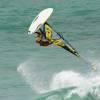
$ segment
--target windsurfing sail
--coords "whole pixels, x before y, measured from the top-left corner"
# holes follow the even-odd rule
[[[87,60],[79,54],[73,46],[63,37],[64,36],[54,30],[53,29],[47,22],[44,24],[44,26],[47,39],[52,40],[53,44],[57,45],[68,51],[74,55],[79,58],[86,63],[91,66],[92,66],[93,70],[96,70],[96,66],[89,61]],[[58,39],[54,39],[52,36],[54,35],[52,34],[56,34],[60,37]]]
[[[45,35],[46,33],[46,38],[52,41],[53,43],[54,44],[59,46],[73,54],[78,57],[81,56],[79,54],[75,49],[68,41],[64,39],[63,35],[62,35],[59,33],[53,30],[53,28],[46,22],[44,25]],[[53,36],[53,34],[59,35],[58,36],[58,38],[51,37]]]
[[[51,40],[52,38],[53,30],[51,26],[46,22],[46,24],[45,22],[43,29],[44,27],[43,31],[44,30],[46,35],[46,39]]]
[[[59,36],[62,40],[63,39],[66,44],[65,45],[63,48],[67,49],[68,51],[78,57],[80,57],[80,55],[72,45],[62,36],[64,35],[59,34],[61,33],[56,32]]]

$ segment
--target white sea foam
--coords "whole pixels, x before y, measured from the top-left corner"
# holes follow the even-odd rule
[[[48,80],[52,80],[51,81],[48,86],[48,89],[45,89],[45,85],[43,81],[41,81],[42,76],[39,77],[38,74],[40,74],[36,72],[35,67],[36,67],[35,62],[31,62],[35,64],[32,64],[32,67],[29,66],[31,66],[30,61],[26,61],[28,62],[25,62],[19,65],[17,69],[22,75],[28,83],[35,91],[39,93],[43,93],[49,91],[62,88],[70,87],[74,86],[77,87],[77,88],[71,91],[68,96],[69,98],[72,94],[76,94],[80,96],[81,97],[83,97],[87,95],[87,93],[90,93],[98,97],[99,99],[100,97],[100,74],[99,72],[100,70],[96,72],[91,74],[92,73],[88,73],[88,75],[81,74],[80,72],[68,71],[66,71],[66,70],[55,73],[52,74],[51,79]],[[100,63],[97,63],[98,68],[100,64]]]
[[[70,95],[73,94],[77,94],[81,97],[87,96],[85,95],[88,93],[92,93],[92,94],[100,96],[100,87],[99,89],[100,85],[100,76],[98,75],[93,76],[95,77],[91,76],[93,77],[89,76],[86,76],[85,74],[85,76],[79,73],[72,71],[62,71],[54,75],[52,80],[51,87],[51,88],[55,89],[54,88],[56,89],[66,87],[76,86],[78,88],[74,90],[73,90]]]
[[[30,65],[31,67],[30,63],[32,62],[28,61],[27,61],[23,63],[18,66],[17,71],[21,73],[21,74],[24,78],[27,83],[29,84],[32,89],[39,93],[43,92],[47,92],[46,91],[43,86],[43,84],[40,80],[39,82],[39,79],[37,75],[37,73],[34,68],[35,64],[32,69],[31,69]],[[32,65],[33,65],[33,64],[32,63]]]

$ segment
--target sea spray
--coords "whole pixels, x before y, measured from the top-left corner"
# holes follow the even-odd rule
[[[68,87],[74,86],[78,87],[78,90],[74,90],[73,92],[75,92],[79,94],[80,96],[84,96],[86,92],[87,91],[88,91],[91,85],[91,83],[87,80],[89,79],[87,79],[80,74],[72,71],[63,71],[59,73],[54,75],[53,80],[51,86],[51,87],[55,88],[59,88]]]
[[[89,76],[80,74],[80,73],[72,71],[62,71],[56,74],[54,74],[51,84],[51,88],[56,89],[61,88],[74,86],[78,88],[70,92],[70,95],[75,94],[79,95],[80,97],[84,97],[89,93],[93,94],[91,95],[96,95],[99,99],[100,95],[100,77],[99,75],[95,75],[94,77]]]
[[[51,91],[51,92],[57,89],[60,90],[58,89],[64,88],[73,87],[73,86],[78,88],[72,90],[63,97],[66,98],[71,98],[75,96],[76,95],[80,98],[84,98],[88,96],[89,95],[91,95],[93,99],[94,97],[98,98],[98,100],[100,99],[100,74],[99,72],[97,73],[92,72],[86,74],[88,75],[82,74],[82,73],[71,70],[65,70],[58,72],[52,73],[51,78],[47,79],[49,80],[48,87],[49,88],[45,88],[45,82],[43,81],[44,79],[44,77],[40,75],[40,74],[36,69],[36,67],[39,65],[34,61],[25,61],[25,62],[20,64],[17,69],[19,73],[20,72],[21,73],[25,80],[32,88],[34,90],[38,93],[40,94],[42,93],[46,93]]]
[[[31,63],[30,61],[25,61],[27,62],[22,63],[18,66],[17,71],[20,72],[20,73],[24,78],[26,82],[30,85],[30,87],[38,93],[41,93],[46,92],[46,91],[43,86],[43,84],[40,80],[39,82],[40,78],[36,75],[39,74],[35,71],[35,67],[31,68],[30,66],[31,66],[30,62]],[[32,65],[33,65],[33,64],[32,63]],[[34,66],[35,66],[35,65],[34,64]]]

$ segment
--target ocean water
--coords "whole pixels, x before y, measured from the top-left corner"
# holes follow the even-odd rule
[[[100,0],[1,0],[0,3],[0,100],[100,100]],[[91,67],[71,54],[60,48],[53,45],[46,47],[40,47],[35,43],[35,39],[33,35],[28,36],[27,31],[30,24],[36,15],[42,10],[49,7],[55,8],[51,17],[48,21],[54,28],[56,30],[62,34],[80,53],[82,55],[88,60],[95,64],[98,70],[93,71]]]

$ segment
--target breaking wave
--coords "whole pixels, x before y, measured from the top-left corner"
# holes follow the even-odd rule
[[[79,72],[76,72],[72,70],[64,70],[59,72],[53,73],[49,79],[45,79],[44,77],[40,75],[39,71],[36,70],[36,66],[35,62],[27,61],[18,66],[17,70],[21,73],[25,80],[33,89],[34,90],[38,93],[38,97],[35,99],[40,100],[45,100],[43,99],[50,100],[67,100],[65,99],[72,100],[99,100],[100,98],[100,72],[99,74],[100,69],[98,68],[99,71],[95,72],[92,72],[86,75]],[[71,90],[66,92],[65,90],[69,90],[70,87],[75,87],[77,88],[72,88]],[[100,64],[100,63],[97,62],[97,65],[99,68]],[[48,81],[48,82],[45,81],[49,80]],[[32,62],[32,66],[31,64]],[[56,96],[55,94],[56,92]],[[53,95],[50,95],[51,94]],[[61,99],[62,98],[64,99]]]

